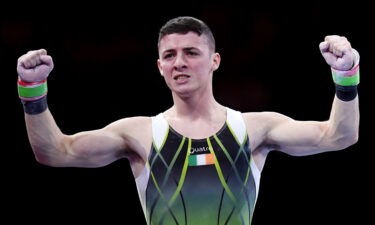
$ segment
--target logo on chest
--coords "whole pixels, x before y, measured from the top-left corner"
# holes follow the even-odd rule
[[[215,160],[215,158],[214,154],[210,152],[210,150],[208,146],[204,146],[200,147],[191,147],[190,151],[189,162],[189,166],[199,166],[210,165],[214,164]]]
[[[192,155],[197,154],[210,153],[209,147],[207,146],[203,146],[205,147],[191,147],[190,154]]]

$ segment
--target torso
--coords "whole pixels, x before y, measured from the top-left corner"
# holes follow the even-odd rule
[[[241,113],[245,121],[250,144],[249,145],[252,152],[252,156],[256,164],[260,171],[263,169],[269,149],[267,146],[263,145],[265,131],[264,131],[266,122],[263,117],[259,116],[263,113]],[[151,150],[152,142],[151,118],[144,118],[140,123],[139,129],[131,135],[134,137],[132,145],[133,147],[132,151],[136,153],[129,156],[128,157],[135,179],[141,172],[144,168]],[[189,123],[187,127],[184,122],[171,120],[166,116],[167,121],[176,131],[184,136],[194,139],[202,139],[211,136],[220,130],[225,122],[225,116],[220,118],[214,123],[209,124],[200,122],[194,123]]]
[[[153,143],[146,159],[147,165],[135,174],[137,186],[144,211],[149,224],[172,224],[176,221],[185,222],[185,224],[212,224],[228,222],[228,224],[249,224],[255,204],[259,187],[260,173],[252,155],[246,124],[241,113],[228,109],[228,119],[226,114],[224,119],[212,126],[195,127],[197,132],[193,133],[194,124],[190,123],[185,126],[170,125],[166,115],[160,114],[152,120]],[[203,215],[202,210],[206,211]]]

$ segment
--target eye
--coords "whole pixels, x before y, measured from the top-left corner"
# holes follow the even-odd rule
[[[164,57],[164,59],[168,59],[173,57],[173,54],[171,53],[167,53],[169,54],[164,55],[163,59]]]
[[[188,55],[195,56],[199,54],[193,51],[191,51],[187,52]]]

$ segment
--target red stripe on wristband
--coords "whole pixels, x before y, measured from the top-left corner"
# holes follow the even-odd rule
[[[359,64],[356,65],[356,66],[351,69],[347,71],[343,71],[332,68],[332,71],[336,73],[336,74],[340,76],[347,77],[353,76],[357,74],[359,70]]]
[[[45,79],[41,81],[35,82],[26,82],[19,79],[18,82],[18,84],[24,87],[27,87],[41,84],[45,83],[47,80]]]

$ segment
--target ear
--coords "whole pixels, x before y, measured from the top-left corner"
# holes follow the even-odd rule
[[[157,65],[160,73],[162,77],[163,75],[164,77],[161,65],[160,59],[157,60]]]
[[[215,71],[219,68],[221,60],[221,57],[219,53],[214,53],[213,56],[213,63],[212,70]]]

